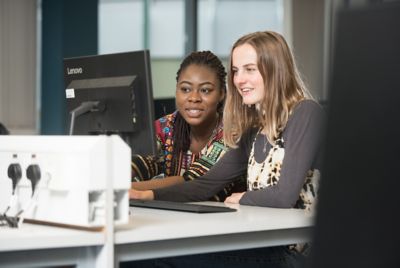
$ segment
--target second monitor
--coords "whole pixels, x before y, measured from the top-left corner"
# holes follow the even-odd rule
[[[154,126],[154,113],[150,58],[150,54],[148,50],[130,52],[69,58],[64,59],[64,75],[65,89],[69,122],[69,135],[81,135],[118,134],[132,147],[132,153],[145,155],[156,153]]]

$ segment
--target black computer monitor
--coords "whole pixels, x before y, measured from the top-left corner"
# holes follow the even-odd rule
[[[150,59],[150,54],[148,50],[110,54],[87,56],[64,59],[64,78],[70,135],[81,135],[118,134],[130,145],[133,153],[145,155],[150,154],[155,154],[156,150],[154,128],[154,111]]]
[[[330,87],[325,154],[325,158],[322,173],[315,229],[308,268],[364,267],[363,268],[382,267],[389,268],[400,267],[399,245],[400,233],[399,205],[400,201],[400,177],[399,172],[400,138],[400,85],[399,81],[400,67],[400,2],[395,3],[378,3],[352,9],[344,9],[338,12],[335,39],[335,45]]]

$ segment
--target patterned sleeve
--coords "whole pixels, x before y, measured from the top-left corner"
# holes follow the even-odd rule
[[[145,156],[134,154],[131,160],[132,182],[135,182],[148,180],[162,173],[162,167],[161,169],[162,164],[160,162],[160,156],[150,155]],[[159,153],[160,144],[158,138],[157,141],[157,150]]]
[[[165,122],[165,118],[161,118],[155,121],[156,140],[157,150],[157,155],[151,155],[145,156],[134,154],[136,155],[132,155],[131,164],[131,169],[132,173],[131,177],[133,182],[143,181],[148,180],[164,172],[163,168],[165,160],[163,146],[165,138],[163,134],[163,122]]]

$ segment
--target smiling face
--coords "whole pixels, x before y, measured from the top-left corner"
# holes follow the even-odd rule
[[[232,57],[232,62],[233,82],[236,88],[243,99],[243,104],[252,105],[263,101],[265,94],[264,81],[262,76],[258,68],[257,61],[257,54],[255,50],[250,44],[244,44],[237,47],[233,50]]]
[[[180,74],[177,82],[176,91],[176,105],[178,110],[188,124],[194,127],[198,126],[205,127],[214,127],[217,116],[217,110],[218,104],[224,99],[224,93],[220,88],[219,82],[216,74],[207,66],[192,64],[185,68]]]

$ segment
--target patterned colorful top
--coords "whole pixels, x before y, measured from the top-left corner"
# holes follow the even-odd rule
[[[223,126],[222,121],[217,125],[212,134],[209,141],[203,149],[198,154],[193,154],[190,150],[179,153],[179,159],[174,167],[173,155],[174,143],[173,145],[174,123],[178,112],[174,112],[163,117],[155,121],[155,126],[158,156],[148,156],[132,155],[132,181],[139,181],[148,180],[156,177],[183,176],[185,181],[192,180],[203,175],[208,172],[211,167],[226,153],[228,149],[223,142]],[[240,191],[244,183],[244,178],[242,178],[240,183],[231,184],[211,199],[213,200],[222,201],[234,191]]]

